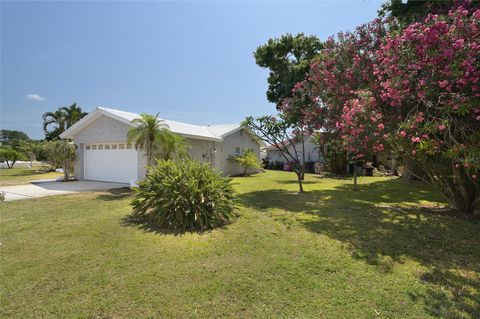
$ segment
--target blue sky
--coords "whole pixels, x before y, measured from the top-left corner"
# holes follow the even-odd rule
[[[215,124],[240,122],[247,115],[273,114],[276,108],[265,99],[268,71],[257,66],[252,55],[254,50],[269,39],[287,33],[303,32],[316,35],[323,40],[341,30],[349,30],[376,17],[381,1],[356,1],[304,2],[117,2],[0,2],[1,44],[0,101],[1,105],[0,128],[22,130],[32,138],[43,138],[41,114],[77,101],[85,111],[91,111],[97,106],[111,107],[138,113],[160,113],[160,117],[197,124]]]

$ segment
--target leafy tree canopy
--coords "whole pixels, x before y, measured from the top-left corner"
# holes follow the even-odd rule
[[[461,2],[457,0],[421,0],[423,1],[415,0],[410,0],[406,1],[398,0],[390,0],[384,3],[378,13],[380,17],[392,17],[397,19],[401,26],[405,26],[411,23],[421,21],[429,14],[447,14],[449,10],[453,9]],[[464,2],[463,6],[480,8],[480,1]]]
[[[2,129],[1,131],[0,129],[0,141],[2,145],[10,145],[14,142],[19,141],[25,141],[30,140],[30,139],[27,134],[21,131],[11,130]]]
[[[77,103],[74,103],[68,107],[59,107],[56,111],[52,112],[47,112],[43,114],[43,127],[45,132],[45,136],[47,141],[59,139],[60,134],[84,117],[88,114],[82,110]]]
[[[308,72],[310,67],[310,63],[317,55],[323,47],[322,42],[315,36],[305,36],[302,32],[296,35],[287,34],[275,39],[269,39],[267,43],[258,47],[254,53],[256,63],[260,66],[269,69],[270,73],[268,79],[269,87],[267,93],[267,98],[269,102],[276,103],[278,108],[285,97],[291,97],[292,89],[296,83],[302,81]]]
[[[7,146],[5,146],[0,148],[0,162],[6,162],[8,168],[13,168],[14,165],[16,161],[22,160],[26,160],[27,159],[25,155],[23,153],[12,148]]]

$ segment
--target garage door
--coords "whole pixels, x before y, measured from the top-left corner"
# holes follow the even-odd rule
[[[114,182],[129,183],[133,180],[137,180],[137,160],[138,162],[137,152],[132,144],[122,143],[111,143],[107,144],[91,144],[85,145],[84,162],[84,177],[86,180],[107,181]]]

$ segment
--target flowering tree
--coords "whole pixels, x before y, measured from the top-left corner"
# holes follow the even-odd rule
[[[467,10],[461,6],[445,15],[429,15],[422,23],[416,22],[399,32],[394,31],[389,34],[385,24],[378,20],[357,28],[355,32],[341,33],[328,41],[318,60],[312,63],[310,75],[293,89],[304,98],[308,97],[311,102],[304,110],[304,118],[332,131],[336,131],[355,160],[362,157],[365,152],[382,152],[388,146],[408,156],[414,156],[415,160],[427,173],[431,182],[448,198],[453,207],[463,212],[471,213],[479,202],[480,192],[477,178],[480,167],[480,89],[478,84],[480,79],[479,61],[480,51],[480,9]],[[288,113],[291,101],[286,101],[284,109]]]
[[[453,206],[462,212],[471,213],[480,200],[480,190],[477,177],[480,169],[480,59],[480,10],[476,9],[470,11],[461,6],[445,15],[429,15],[423,23],[412,23],[399,34],[388,36],[377,52],[378,58],[374,72],[380,83],[381,113],[389,122],[396,135],[391,137],[396,145],[413,155],[428,175],[433,184],[448,198]]]
[[[367,24],[360,26],[353,32],[340,33],[335,37],[329,38],[318,58],[312,63],[310,72],[306,79],[295,86],[293,90],[294,94],[292,98],[285,99],[281,109],[285,113],[299,112],[295,105],[306,105],[302,109],[302,116],[303,122],[316,129],[323,130],[321,136],[330,148],[344,147],[333,152],[337,154],[347,154],[354,163],[370,150],[382,151],[384,147],[377,137],[384,134],[384,126],[380,121],[382,116],[373,109],[380,100],[377,94],[379,86],[377,77],[373,74],[376,57],[373,53],[379,48],[387,32],[384,24],[378,19]]]

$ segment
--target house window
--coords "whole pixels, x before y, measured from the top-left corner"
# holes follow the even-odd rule
[[[98,146],[98,150],[103,150],[104,149],[104,145],[103,144],[99,144]]]
[[[90,144],[89,146],[88,144],[86,147],[86,150],[90,150],[91,148]]]
[[[93,150],[97,150],[97,145],[92,145],[91,148]]]
[[[120,149],[125,149],[125,144],[119,144],[118,147]]]
[[[110,150],[110,144],[105,144],[105,150]]]
[[[235,150],[235,156],[239,156],[241,151],[240,148],[241,147],[236,147]]]
[[[117,148],[117,144],[112,144],[111,147],[112,150],[116,150]]]
[[[134,146],[130,143],[127,143],[126,148],[128,149],[132,149],[133,147]]]

